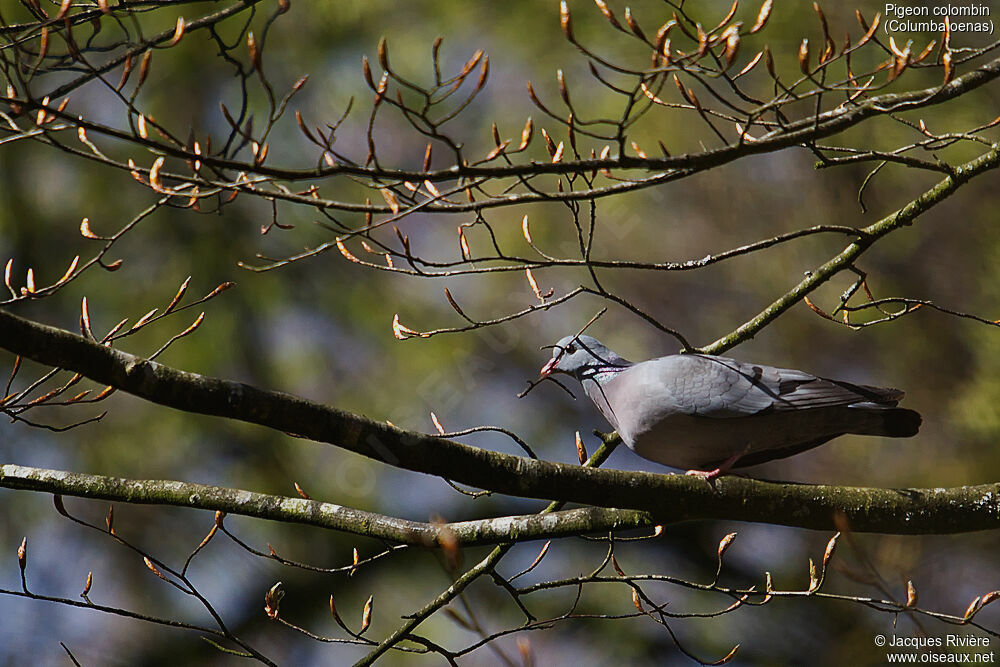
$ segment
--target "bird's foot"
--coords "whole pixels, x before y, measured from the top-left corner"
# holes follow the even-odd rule
[[[723,474],[724,471],[720,467],[710,471],[694,470],[689,470],[685,472],[685,476],[694,476],[704,480],[709,483]]]
[[[722,475],[728,473],[737,460],[742,457],[745,452],[741,452],[733,455],[727,459],[715,469],[709,471],[695,470],[688,470],[684,475],[698,477],[710,483]]]

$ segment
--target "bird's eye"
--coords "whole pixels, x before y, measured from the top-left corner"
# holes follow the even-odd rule
[[[573,344],[569,344],[565,349],[566,353],[571,354],[575,353],[576,352],[576,348]]]

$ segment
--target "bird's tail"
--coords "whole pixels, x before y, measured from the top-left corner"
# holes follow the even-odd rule
[[[889,408],[879,407],[881,408],[863,408],[874,418],[868,421],[868,425],[863,434],[891,437],[909,437],[916,435],[922,422],[921,415],[916,411],[904,408],[893,407]]]
[[[913,410],[902,408],[891,408],[885,412],[883,419],[884,435],[891,437],[910,437],[917,434],[922,422],[921,414]]]

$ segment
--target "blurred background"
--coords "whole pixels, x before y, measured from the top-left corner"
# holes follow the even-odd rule
[[[549,382],[516,399],[549,354],[539,348],[579,329],[603,304],[587,297],[491,329],[400,342],[392,336],[392,316],[419,331],[463,324],[443,296],[446,286],[471,317],[489,319],[536,303],[522,273],[427,280],[372,271],[331,252],[266,273],[238,268],[260,254],[281,257],[332,239],[314,210],[280,204],[280,221],[295,228],[260,231],[271,219],[270,205],[244,196],[219,216],[163,209],[138,225],[112,252],[125,261],[118,273],[92,271],[54,297],[14,308],[18,314],[75,331],[81,297],[87,296],[95,331],[167,304],[184,278],[192,276],[191,294],[206,293],[225,280],[239,285],[209,303],[203,327],[159,358],[170,366],[292,393],[414,430],[432,432],[431,410],[450,431],[488,423],[514,430],[544,459],[575,463],[574,430],[595,450],[591,429],[608,427],[581,392],[575,401]],[[558,101],[555,71],[561,67],[577,102],[586,101],[594,115],[615,114],[620,103],[592,82],[583,57],[561,37],[557,2],[374,2],[294,3],[269,32],[263,63],[270,80],[286,89],[304,73],[310,80],[290,105],[314,125],[336,121],[352,96],[363,102],[338,132],[338,146],[363,158],[367,94],[360,65],[384,35],[393,64],[415,79],[428,81],[432,40],[443,35],[442,62],[453,72],[478,48],[490,55],[490,82],[473,107],[449,126],[477,155],[489,152],[491,122],[516,143],[527,114],[560,141],[566,134],[532,107],[524,83],[530,79],[543,100]],[[801,303],[729,355],[907,391],[906,405],[925,416],[919,436],[906,440],[845,437],[805,454],[749,470],[756,477],[835,485],[947,487],[1000,479],[1000,345],[996,329],[925,309],[889,324],[854,331],[819,317]],[[296,482],[315,498],[424,522],[436,514],[450,521],[539,510],[543,503],[495,496],[470,500],[436,478],[400,471],[348,452],[247,425],[172,411],[117,393],[104,420],[62,434],[11,423],[0,426],[2,462],[135,478],[176,479],[292,496]],[[597,255],[605,258],[679,262],[817,224],[868,226],[940,180],[938,176],[890,164],[868,185],[863,213],[856,196],[871,164],[816,170],[811,152],[795,149],[739,161],[687,179],[598,202]],[[408,551],[348,575],[319,575],[281,566],[218,538],[195,560],[191,576],[234,630],[280,664],[344,664],[364,655],[358,648],[315,643],[266,619],[262,596],[279,579],[286,584],[283,616],[320,634],[337,635],[326,605],[331,592],[347,624],[358,628],[364,601],[374,593],[373,637],[383,636],[451,583],[434,552]],[[113,232],[155,199],[125,173],[92,165],[33,143],[0,145],[0,259],[58,277],[73,256],[94,251],[77,231],[84,216],[98,235]],[[991,319],[1000,316],[997,174],[990,172],[862,256],[874,295],[920,298]],[[0,490],[0,588],[19,589],[16,546],[28,536],[30,584],[35,592],[75,598],[93,571],[92,601],[207,624],[205,611],[154,577],[134,554],[58,516],[47,495]],[[838,602],[779,600],[712,619],[679,619],[671,626],[687,649],[712,661],[741,645],[735,664],[880,664],[875,634],[943,636],[951,627]],[[842,236],[812,237],[692,272],[602,272],[604,283],[699,346],[709,343],[747,320],[846,245]],[[68,664],[61,640],[84,665],[236,664],[191,633],[47,603],[0,595],[0,664]],[[736,530],[723,576],[724,583],[761,586],[767,570],[780,590],[808,586],[808,558],[819,559],[830,533],[751,524],[700,522],[668,526],[659,539],[620,544],[617,559],[626,570],[660,572],[698,581],[712,580],[719,539]],[[859,560],[870,559],[897,600],[913,580],[924,608],[961,615],[974,597],[1000,587],[996,531],[941,537],[856,536],[857,552],[842,543],[838,558],[860,572]],[[239,104],[238,85],[204,36],[193,32],[176,48],[157,56],[140,105],[179,133],[226,135],[218,101]],[[528,635],[537,664],[690,664],[660,625],[641,620],[572,622]],[[226,524],[254,547],[327,568],[350,564],[353,549],[371,556],[381,544],[339,534],[230,516]],[[178,566],[214,524],[207,511],[119,505],[115,509],[115,531]],[[768,28],[737,57],[741,67],[766,41],[780,70],[794,74],[799,41],[823,42],[811,3],[777,3]],[[576,238],[566,207],[548,204],[491,211],[486,216],[508,243],[520,238],[520,218],[529,213],[535,244],[554,253],[572,253]],[[631,360],[676,352],[678,343],[622,309],[612,308],[588,331]],[[935,132],[957,131],[990,122],[1000,110],[1000,86],[992,83],[960,99],[916,114]],[[647,53],[609,26],[592,2],[570,2],[578,38],[602,54],[641,66]],[[636,130],[651,156],[657,138],[678,155],[711,138],[695,114],[658,109]],[[586,573],[601,563],[607,544],[570,538],[553,544],[531,581]],[[459,253],[455,227],[474,217],[412,216],[402,227],[418,253],[455,259]],[[395,114],[384,113],[377,128],[383,165],[419,168],[424,145]],[[469,601],[491,631],[520,624],[519,612],[502,590],[485,580],[469,588]],[[306,168],[318,157],[288,116],[271,137],[271,164]],[[887,149],[916,138],[888,119],[862,124],[833,142]],[[106,91],[93,84],[73,95],[70,110],[121,127],[124,110]],[[666,586],[652,589],[677,612],[719,609],[730,600]],[[833,35],[860,37],[855,7],[870,19],[883,4],[824,5]],[[607,585],[587,592],[583,608],[610,614],[633,610],[628,588]],[[448,647],[473,643],[476,635],[438,615],[424,629]],[[538,287],[562,293],[587,280],[584,270],[537,270]],[[148,355],[186,321],[126,339],[121,349]],[[671,16],[668,4],[640,1],[632,12],[649,33]],[[831,573],[830,590],[883,599],[886,593],[839,572]],[[831,311],[854,278],[842,275],[814,295],[817,305]],[[533,562],[541,543],[516,546],[500,568],[510,575]],[[606,467],[666,471],[620,447]],[[102,524],[108,504],[66,498],[68,510]],[[539,615],[565,612],[575,590],[535,600]],[[504,436],[464,438],[470,444],[519,454]],[[142,16],[147,34],[172,26],[178,12]],[[906,73],[900,89],[934,85],[940,74]],[[713,0],[696,9],[713,26],[729,6]],[[389,655],[384,664],[435,664],[440,659]],[[463,664],[495,665],[498,655],[481,648]],[[977,154],[958,146],[939,154],[954,163]],[[953,36],[958,47],[984,44],[988,34]],[[1000,609],[986,608],[978,620],[1000,627]],[[907,34],[917,51],[938,35]],[[739,17],[752,24],[759,6],[739,6]],[[507,656],[519,655],[515,638],[497,642]],[[464,563],[476,563],[487,551],[469,548]],[[184,8],[185,15],[208,11],[207,3]],[[14,359],[3,354],[0,370],[8,374]],[[470,231],[473,249],[487,238]],[[71,419],[54,409],[52,423]]]

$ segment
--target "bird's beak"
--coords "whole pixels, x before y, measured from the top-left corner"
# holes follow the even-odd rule
[[[558,362],[558,357],[553,357],[541,368],[540,373],[540,377],[545,378],[552,374]]]

